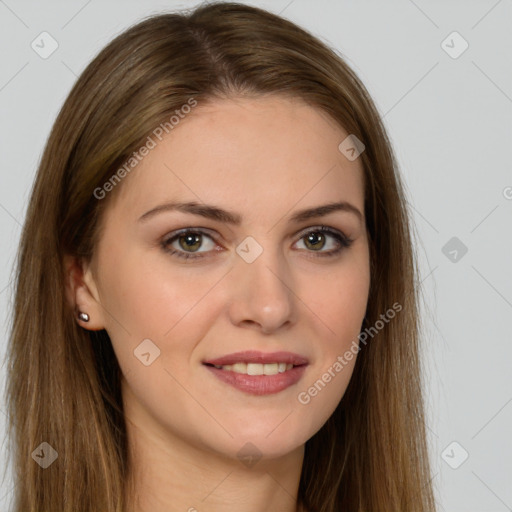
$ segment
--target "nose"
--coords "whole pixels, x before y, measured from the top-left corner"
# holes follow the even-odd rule
[[[296,307],[297,298],[294,292],[291,274],[287,265],[277,253],[269,250],[265,250],[253,263],[248,263],[241,258],[237,259],[230,279],[232,280],[229,314],[232,323],[240,327],[247,327],[257,329],[266,335],[288,327],[295,323]]]

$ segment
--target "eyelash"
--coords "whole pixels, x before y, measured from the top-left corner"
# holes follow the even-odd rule
[[[302,231],[298,240],[301,240],[311,233],[316,233],[318,232],[330,235],[337,241],[339,245],[336,249],[325,252],[317,252],[315,256],[322,257],[333,257],[337,255],[347,248],[351,246],[353,240],[342,233],[325,226],[317,226],[319,227],[308,228],[307,231]],[[182,236],[188,234],[197,234],[206,236],[215,242],[214,238],[206,232],[198,228],[185,228],[160,241],[163,250],[171,255],[186,259],[195,259],[207,257],[199,254],[207,254],[206,252],[200,253],[187,253],[187,252],[170,248],[170,244]],[[309,252],[315,253],[315,251],[306,251]]]

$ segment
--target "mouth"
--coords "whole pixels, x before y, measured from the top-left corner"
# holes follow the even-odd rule
[[[263,395],[277,393],[298,382],[302,376],[309,362],[305,357],[288,352],[276,352],[267,354],[255,351],[247,351],[232,354],[203,362],[203,365],[222,381],[246,393],[254,395]]]

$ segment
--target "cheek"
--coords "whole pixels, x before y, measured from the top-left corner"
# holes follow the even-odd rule
[[[297,395],[297,407],[305,421],[309,432],[317,432],[334,411],[345,392],[351,378],[359,351],[359,336],[367,305],[370,279],[369,268],[364,256],[358,255],[353,264],[347,265],[329,278],[320,281],[317,289],[310,302],[311,309],[318,314],[319,319],[317,323],[318,331],[325,333],[316,340],[319,345],[318,360],[314,370],[303,384]]]
[[[150,339],[161,352],[161,363],[166,359],[171,346],[173,355],[186,357],[205,333],[205,329],[217,315],[221,305],[219,301],[211,300],[210,292],[225,272],[217,270],[213,271],[205,267],[204,271],[190,270],[167,261],[166,255],[131,254],[127,253],[122,255],[111,252],[108,261],[104,259],[101,296],[106,314],[107,330],[120,364],[126,372],[141,365],[132,355],[144,339]]]
[[[126,254],[119,258],[111,257],[105,265],[104,280],[105,304],[116,317],[134,336],[153,337],[160,338],[197,306],[204,295],[214,285],[216,276],[214,272],[194,272],[166,260],[165,254]]]
[[[338,352],[343,351],[353,340],[357,341],[363,321],[367,306],[368,296],[368,281],[365,279],[358,279],[357,276],[348,276],[336,289],[332,291],[331,300],[325,306],[331,327],[335,333],[336,339],[335,347]]]
[[[354,340],[357,340],[367,307],[370,281],[370,275],[367,257],[368,253],[364,246],[362,250],[352,253],[346,263],[335,270],[320,277],[316,275],[314,291],[310,296],[309,304],[312,310],[316,312],[324,325],[324,329],[328,332],[330,341],[325,343],[323,347],[324,353],[332,355],[342,350]]]

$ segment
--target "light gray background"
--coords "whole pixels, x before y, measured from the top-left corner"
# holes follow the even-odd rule
[[[512,138],[512,4],[509,0],[430,2],[423,0],[372,2],[281,0],[245,2],[277,12],[306,28],[342,53],[365,83],[385,119],[407,187],[411,212],[416,228],[425,300],[423,315],[427,374],[426,391],[433,476],[439,511],[512,511],[512,391],[511,362],[512,274],[511,270],[512,168],[509,157]],[[193,6],[200,2],[75,0],[65,2],[0,0],[1,67],[0,72],[0,147],[1,169],[0,214],[0,315],[4,326],[0,348],[5,355],[12,291],[12,265],[26,209],[28,194],[45,142],[59,108],[79,74],[102,47],[118,33],[147,14]],[[30,46],[43,30],[49,32],[60,46],[48,59],[42,59]],[[1,455],[6,474],[0,489],[0,510],[8,510],[13,485],[4,440]],[[443,42],[455,30],[470,46],[457,58],[450,57],[462,49],[463,41],[452,36]],[[452,248],[442,249],[452,237],[457,237],[459,248]],[[0,433],[4,439],[6,417],[0,413]],[[460,242],[469,249],[462,255]],[[465,453],[470,455],[456,470]],[[5,386],[5,367],[0,373]]]

